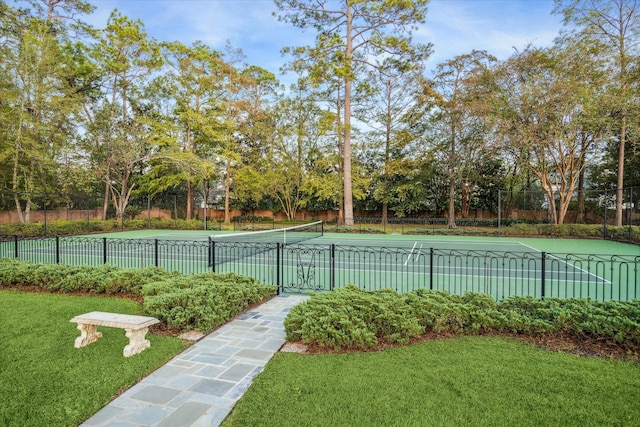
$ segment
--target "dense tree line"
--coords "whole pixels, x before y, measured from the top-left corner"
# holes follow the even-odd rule
[[[584,208],[585,189],[607,189],[622,224],[623,187],[640,186],[638,145],[640,141],[640,4],[634,0],[556,0],[555,12],[564,16],[566,26],[552,47],[527,46],[502,61],[478,49],[443,62],[433,72],[423,67],[432,47],[414,42],[411,31],[427,21],[427,1],[276,0],[277,17],[298,27],[316,29],[315,45],[283,47],[283,52],[291,56],[285,70],[300,77],[292,87],[284,87],[271,71],[247,63],[241,52],[230,45],[222,52],[202,43],[160,42],[146,35],[144,24],[113,11],[104,29],[91,28],[81,20],[95,8],[84,0],[35,0],[14,6],[0,0],[0,185],[3,207],[17,209],[22,221],[29,222],[29,212],[39,205],[32,195],[47,192],[61,204],[72,204],[74,193],[99,194],[105,218],[111,211],[119,219],[135,195],[185,194],[188,216],[200,203],[224,205],[228,223],[230,208],[269,208],[294,217],[298,209],[318,210],[337,209],[346,225],[352,225],[354,209],[382,211],[383,219],[428,211],[448,215],[450,227],[455,227],[455,216],[467,216],[472,209],[497,210],[499,189],[507,195],[529,189],[543,193],[553,222],[562,224],[575,193]],[[502,204],[515,203],[507,197]]]

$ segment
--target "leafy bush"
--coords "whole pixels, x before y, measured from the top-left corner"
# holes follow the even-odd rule
[[[85,292],[113,294],[126,293],[141,295],[142,285],[158,280],[163,280],[170,277],[176,277],[176,273],[169,273],[164,270],[154,267],[150,267],[143,269],[128,269],[116,267],[109,264],[95,267],[83,265],[78,266],[39,264],[11,259],[1,259],[0,264],[0,286],[10,287],[15,286],[35,286],[49,291],[72,292]]]
[[[270,286],[265,286],[256,280],[231,273],[222,274],[208,273],[186,276],[179,276],[145,285],[141,293],[145,296],[143,307],[146,313],[157,318],[172,328],[181,330],[194,329],[206,332],[222,324],[243,311],[250,305],[261,302],[275,294],[276,287]]]
[[[357,227],[335,226],[332,225],[331,228],[325,227],[325,232],[338,233],[348,233],[369,234],[384,234],[383,230],[379,228],[367,227]]]
[[[543,300],[537,300],[531,297],[510,297],[500,303],[500,308],[503,312],[508,313],[515,319],[520,318],[528,319],[527,323],[519,323],[511,322],[508,326],[514,332],[533,334],[561,333],[582,340],[610,341],[629,349],[637,350],[640,346],[640,299],[632,302],[620,301],[597,302],[586,299],[564,299],[550,298]]]
[[[400,295],[391,290],[365,291],[351,286],[330,293],[313,295],[311,299],[293,308],[285,320],[285,328],[288,340],[300,340],[306,344],[336,349],[370,349],[383,342],[403,344],[423,333],[454,334],[470,334],[506,332],[539,336],[556,334],[579,340],[588,340],[613,343],[631,351],[640,351],[640,301],[626,302],[617,301],[595,302],[585,299],[561,299],[551,298],[542,300],[531,297],[511,297],[497,303],[490,296],[477,293],[467,293],[463,297],[439,291],[420,290]]]
[[[424,330],[415,317],[410,316],[410,309],[403,301],[402,296],[391,290],[365,291],[351,285],[328,293],[314,295],[311,299],[293,307],[285,320],[285,328],[288,340],[298,340],[323,347],[331,347],[337,350],[346,348],[357,349],[369,349],[376,346],[380,340],[401,344],[407,343],[412,337],[419,336]]]
[[[229,320],[246,309],[249,305],[261,302],[274,295],[276,288],[272,286],[266,286],[254,279],[230,273],[224,274],[211,273],[192,275],[181,275],[153,267],[142,269],[128,269],[107,265],[97,267],[38,264],[10,259],[1,259],[0,264],[0,287],[35,286],[47,291],[62,292],[86,292],[104,294],[129,294],[144,297],[143,306],[146,314],[157,318],[170,328],[184,330],[193,328],[206,332]]]
[[[274,222],[274,217],[266,216],[244,215],[236,216],[232,217],[232,222],[241,223],[270,223]]]

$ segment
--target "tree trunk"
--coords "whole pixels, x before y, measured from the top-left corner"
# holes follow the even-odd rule
[[[340,85],[338,85],[338,91],[336,103],[336,124],[338,144],[338,176],[339,182],[344,182],[344,176],[343,169],[344,171],[343,143],[342,124],[340,118],[341,111],[340,110]],[[344,225],[344,191],[338,198],[338,214],[337,225],[341,226]]]
[[[110,196],[110,186],[107,184],[105,184],[105,191],[103,200],[102,219],[103,221],[107,219],[108,208]]]
[[[578,191],[577,210],[576,223],[581,224],[586,223],[585,206],[585,195],[584,180],[585,170],[586,169],[582,168],[579,175],[578,184]]]
[[[456,229],[455,216],[455,205],[454,201],[455,195],[455,182],[452,176],[449,185],[449,192],[448,215],[448,222],[447,229]]]
[[[616,215],[615,226],[622,226],[623,218],[623,212],[624,168],[627,120],[628,111],[627,106],[628,89],[627,78],[627,59],[623,26],[619,27],[619,55],[620,71],[619,75],[620,81],[620,87],[622,95],[622,101],[621,122],[618,161],[618,169],[616,195]]]
[[[387,225],[388,219],[388,204],[385,200],[382,204],[382,217],[381,221],[383,226]]]
[[[623,113],[620,137],[618,159],[618,168],[616,194],[616,209],[615,226],[622,226],[623,218],[623,197],[624,175],[625,146],[626,140],[626,111]]]
[[[226,164],[225,189],[225,202],[224,225],[226,226],[231,226],[230,213],[230,185],[231,163],[231,159],[227,157]]]
[[[193,185],[190,181],[188,182],[187,183],[187,187],[186,214],[186,219],[187,221],[191,220],[191,214],[193,207],[192,208],[193,194]]]
[[[19,199],[18,195],[15,191],[14,194],[13,192],[16,209],[16,213],[17,212],[20,223],[25,223],[25,219],[23,215],[22,208]]]
[[[31,222],[30,221],[30,213],[31,201],[30,196],[31,195],[27,194],[25,203],[24,214],[24,221],[27,223]]]
[[[348,74],[345,79],[344,132],[345,130],[344,143],[344,206],[345,226],[350,227],[354,226],[353,209],[352,178],[351,157],[351,105],[352,77]],[[347,66],[351,67],[352,55],[352,15],[351,6],[348,6],[346,19],[347,27],[346,39],[345,60]],[[348,73],[352,71],[348,69]]]
[[[23,217],[22,208],[19,200],[18,193],[18,155],[16,152],[14,156],[13,175],[13,181],[12,183],[14,199],[16,207],[16,212],[17,212],[20,223],[25,223],[25,218]]]
[[[470,209],[471,199],[471,195],[472,191],[470,188],[469,182],[465,180],[463,183],[461,190],[461,212],[462,218],[468,218]]]
[[[548,210],[549,220],[551,224],[558,224],[558,218],[557,213],[554,193],[550,190],[546,190],[548,205]]]
[[[449,192],[448,215],[448,229],[456,229],[455,216],[455,153],[456,143],[455,145],[456,135],[456,128],[453,117],[451,119],[451,141],[448,166],[449,170]]]
[[[186,219],[187,221],[191,220],[192,213],[193,193],[193,185],[191,181],[187,181],[187,190],[186,213]],[[195,152],[192,142],[192,136],[191,128],[190,124],[187,124],[186,145],[186,152]],[[196,96],[196,111],[199,111],[199,98],[200,97]]]

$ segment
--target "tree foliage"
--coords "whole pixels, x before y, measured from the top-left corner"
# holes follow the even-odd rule
[[[411,32],[426,21],[427,0],[276,0],[277,18],[301,29],[313,30],[313,44],[283,48],[292,58],[285,71],[296,73],[298,82],[285,89],[271,70],[247,62],[241,51],[230,46],[220,52],[205,43],[159,42],[148,36],[143,23],[113,11],[104,29],[91,28],[82,21],[94,8],[83,0],[38,0],[12,5],[0,2],[0,204],[16,210],[21,220],[29,223],[31,211],[49,205],[76,207],[79,192],[101,193],[103,215],[124,219],[126,209],[140,193],[160,198],[169,194],[185,194],[187,218],[197,213],[197,206],[225,205],[225,222],[230,223],[231,207],[245,211],[266,208],[285,213],[292,221],[306,211],[333,210],[350,226],[357,210],[379,212],[386,219],[429,213],[448,216],[449,227],[455,227],[457,218],[473,216],[475,209],[509,212],[515,205],[517,191],[538,190],[545,195],[535,198],[535,209],[548,209],[550,221],[563,224],[578,192],[578,211],[584,211],[586,188],[606,190],[619,211],[624,207],[622,185],[639,185],[640,73],[638,1],[556,0],[555,12],[564,16],[566,29],[551,47],[529,46],[500,61],[485,51],[474,50],[443,61],[432,71],[425,68],[432,45],[415,43]]]

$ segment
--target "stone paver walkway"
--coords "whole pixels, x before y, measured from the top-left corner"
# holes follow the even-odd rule
[[[187,426],[202,427],[219,425],[248,388],[252,380],[264,367],[267,362],[285,342],[283,321],[290,308],[308,297],[299,295],[286,295],[276,297],[216,330],[189,348],[107,405],[81,425],[86,427],[145,426],[172,427]]]

